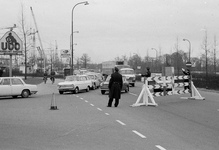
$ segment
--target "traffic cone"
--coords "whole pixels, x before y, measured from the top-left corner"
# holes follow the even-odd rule
[[[52,97],[50,110],[58,110],[56,103],[55,94],[53,92]]]

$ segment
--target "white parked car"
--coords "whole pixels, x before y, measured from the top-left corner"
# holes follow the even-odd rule
[[[67,76],[64,82],[59,82],[58,85],[58,89],[60,94],[63,94],[65,92],[72,92],[76,94],[80,91],[82,90],[86,90],[88,92],[92,86],[92,82],[91,81],[87,75],[70,75],[72,76]]]
[[[86,73],[86,74],[92,82],[92,89],[96,89],[100,87],[101,80],[99,78],[97,74],[93,73]]]
[[[11,97],[15,98],[19,96],[20,96],[24,98],[28,97],[33,94],[36,94],[38,92],[37,87],[37,85],[27,84],[24,82],[22,78],[18,77],[0,77],[0,96],[13,96]]]

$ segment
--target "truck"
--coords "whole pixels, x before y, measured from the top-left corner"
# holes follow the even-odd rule
[[[127,80],[132,87],[136,86],[135,85],[136,77],[134,70],[135,69],[129,68],[122,68],[119,70],[120,74],[121,74],[126,77]]]
[[[102,62],[102,73],[105,78],[105,80],[107,76],[113,73],[114,66],[118,68],[120,73],[124,76],[126,77],[129,82],[129,84],[133,86],[134,88],[135,84],[135,74],[133,69],[128,65],[127,61],[104,61],[106,62]]]
[[[126,61],[104,61],[106,62],[102,62],[102,74],[105,75],[109,75],[113,73],[113,71],[114,67],[118,67],[118,69],[120,69],[126,67],[130,67],[127,63]]]

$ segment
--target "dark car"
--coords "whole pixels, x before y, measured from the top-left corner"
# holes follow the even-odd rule
[[[105,94],[107,90],[107,93],[109,91],[108,87],[111,76],[112,75],[108,75],[105,81],[103,81],[100,85],[101,94]],[[125,76],[122,76],[123,80],[123,86],[121,91],[125,91],[127,93],[129,90],[129,82],[127,81]]]

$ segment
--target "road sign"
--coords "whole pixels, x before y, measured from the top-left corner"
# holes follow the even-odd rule
[[[0,55],[22,55],[23,46],[22,41],[15,32],[11,31],[9,31],[5,33],[0,40]]]
[[[67,58],[71,57],[71,51],[69,50],[61,50],[60,54],[61,56],[61,58]]]
[[[192,63],[190,62],[186,62],[186,66],[189,67],[193,66],[192,65]]]

